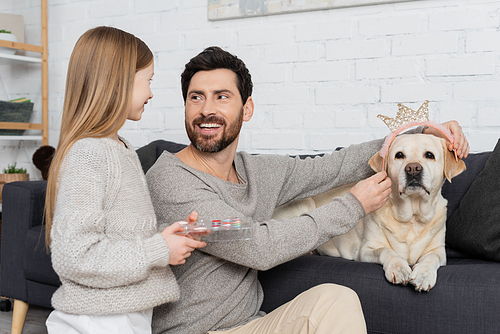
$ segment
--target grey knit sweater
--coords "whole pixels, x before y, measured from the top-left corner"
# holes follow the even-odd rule
[[[253,239],[248,241],[211,242],[204,248],[194,251],[184,264],[172,268],[181,289],[181,297],[179,301],[155,308],[153,319],[153,333],[203,334],[210,330],[225,329],[238,326],[264,314],[259,311],[263,300],[263,292],[257,277],[258,270],[265,270],[300,256],[320,246],[333,237],[344,233],[351,229],[365,213],[359,201],[350,193],[333,200],[328,204],[296,218],[279,221],[271,219],[274,210],[277,206],[299,199],[319,194],[331,188],[363,179],[373,174],[367,162],[381,147],[383,140],[378,140],[352,146],[325,156],[305,159],[274,155],[250,155],[244,152],[237,153],[234,160],[235,167],[244,183],[240,184],[231,183],[189,167],[169,152],[164,152],[146,175],[159,224],[169,224],[185,217],[193,210],[198,211],[200,219],[209,220],[217,218],[246,217],[253,221]]]
[[[55,309],[68,313],[97,315],[134,312],[176,300],[179,296],[179,288],[169,266],[169,250],[167,244],[158,232],[157,223],[143,172],[137,155],[131,145],[126,141],[127,149],[110,138],[87,138],[77,141],[70,149],[60,173],[55,213],[53,220],[51,253],[53,266],[63,284],[52,297],[52,304]]]

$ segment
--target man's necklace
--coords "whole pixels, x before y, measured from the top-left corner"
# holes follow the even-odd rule
[[[207,173],[211,175],[226,181],[236,183],[240,183],[240,178],[239,178],[235,169],[234,164],[233,164],[229,170],[226,178],[220,176],[210,165],[203,157],[199,156],[196,155],[192,153],[194,159],[197,163],[199,165],[208,172]],[[232,176],[234,181],[231,180]]]

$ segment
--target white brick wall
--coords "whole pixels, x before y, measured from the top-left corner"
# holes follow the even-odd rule
[[[422,0],[374,6],[366,6],[220,21],[207,21],[207,0],[122,0],[80,1],[49,0],[50,144],[57,145],[67,63],[76,40],[86,29],[99,25],[111,25],[134,33],[148,44],[155,54],[155,76],[152,86],[154,97],[139,123],[128,122],[121,132],[137,147],[160,138],[187,143],[184,127],[183,108],[179,77],[186,62],[209,45],[218,45],[237,55],[247,63],[254,80],[255,87],[253,96],[256,108],[253,119],[243,127],[239,148],[254,153],[287,153],[296,154],[320,152],[384,136],[388,131],[376,117],[379,113],[394,116],[399,102],[416,109],[427,98],[433,120],[439,122],[455,119],[461,123],[474,151],[492,150],[500,136],[500,32],[500,2],[489,0]],[[31,78],[39,73],[36,66],[0,67],[0,72],[11,97],[28,96],[40,105],[38,81]],[[2,12],[25,15],[27,43],[40,43],[38,28],[40,22],[38,1],[1,0],[0,7]],[[29,166],[29,155],[40,143],[27,143],[31,152],[26,156],[23,145],[15,158],[17,142],[0,141],[0,167],[17,159],[22,166]],[[0,99],[7,98],[0,86]],[[39,108],[35,107],[35,118],[39,117]]]

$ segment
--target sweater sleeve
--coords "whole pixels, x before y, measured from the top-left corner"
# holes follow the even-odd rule
[[[297,157],[293,159],[286,157],[281,157],[284,161],[280,164],[287,166],[280,171],[284,176],[281,190],[276,206],[280,206],[289,202],[317,195],[336,187],[342,186],[353,182],[357,182],[371,176],[374,172],[368,163],[369,159],[379,151],[384,143],[384,138],[350,146],[334,152],[326,154],[321,157],[301,159]],[[259,169],[265,174],[275,175],[272,169],[276,169],[276,163],[264,161],[262,165]],[[402,134],[409,134],[422,133],[425,127],[417,127]],[[268,172],[265,170],[271,168]]]
[[[106,288],[132,284],[146,279],[154,266],[168,266],[169,252],[167,244],[158,233],[152,233],[147,237],[140,235],[130,236],[126,222],[123,231],[124,237],[120,238],[115,234],[109,235],[106,230],[114,219],[107,214],[109,206],[113,204],[114,198],[121,181],[120,165],[113,152],[107,149],[105,145],[79,141],[73,145],[64,162],[59,177],[56,209],[53,220],[51,252],[52,262],[55,270],[62,279],[67,279],[83,285],[99,288]]]
[[[317,248],[336,236],[343,234],[350,230],[365,214],[357,199],[349,193],[342,197],[336,198],[326,205],[294,218],[280,220],[270,219],[265,219],[258,221],[246,218],[253,222],[253,239],[242,241],[238,240],[234,241],[208,243],[206,247],[200,250],[223,259],[258,270],[267,270],[285,262],[292,260]],[[223,203],[215,202],[211,204],[222,207]],[[227,208],[226,212],[236,211],[232,208]]]
[[[278,175],[283,176],[279,191],[276,206],[278,206],[297,200],[317,195],[336,187],[359,181],[368,177],[374,174],[374,172],[368,163],[369,159],[380,150],[383,140],[375,140],[366,143],[350,146],[337,151],[313,158],[300,159],[299,157],[292,158],[287,156],[277,157],[271,155],[267,157],[262,156],[262,164],[258,169],[264,174],[272,175],[274,179]],[[269,158],[272,161],[264,161]],[[281,159],[282,161],[274,160]],[[279,170],[278,174],[276,168]]]

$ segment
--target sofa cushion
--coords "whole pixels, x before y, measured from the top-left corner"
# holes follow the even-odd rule
[[[487,161],[484,168],[472,183],[460,202],[459,206],[453,213],[447,223],[446,241],[448,245],[459,250],[494,261],[500,261],[500,206],[498,205],[500,197],[500,178],[497,173],[500,162],[500,139]]]
[[[167,151],[173,154],[174,154],[180,151],[186,147],[188,145],[173,142],[169,141],[161,140],[160,142],[159,140],[156,149],[156,156],[157,158],[164,152],[162,151]]]
[[[158,140],[150,143],[136,150],[136,152],[139,158],[144,173],[146,173],[149,169],[155,162],[157,158],[156,153],[156,149],[157,145],[159,142],[163,142],[163,140]]]
[[[452,182],[446,181],[442,189],[442,196],[448,200],[447,209],[447,218],[448,220],[458,207],[462,198],[465,194],[475,179],[484,168],[486,162],[490,156],[491,150],[486,152],[468,154],[470,155],[464,159],[467,170],[452,179]]]

